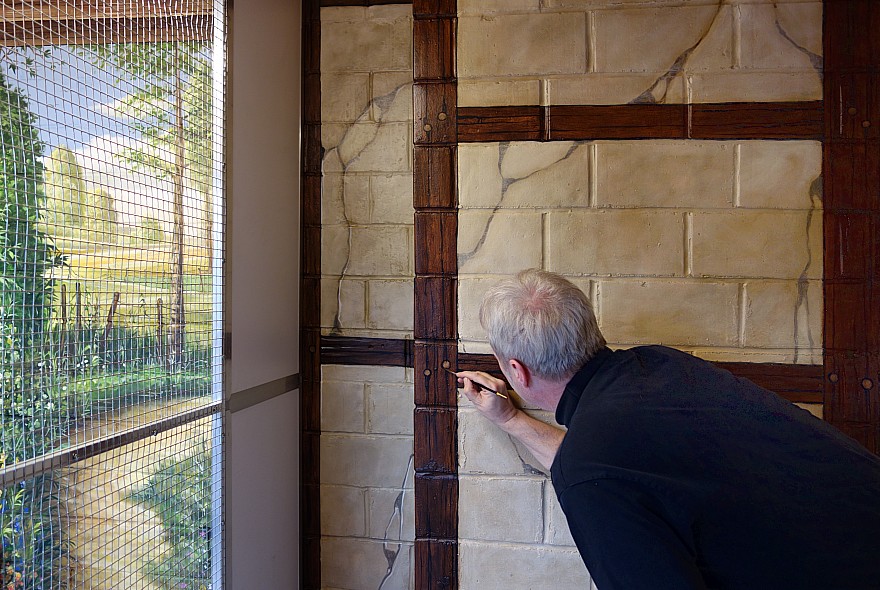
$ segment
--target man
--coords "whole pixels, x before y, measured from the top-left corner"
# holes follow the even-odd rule
[[[529,417],[504,398],[479,386],[506,393],[506,383],[482,372],[458,372],[465,394],[485,417],[523,443],[551,472],[552,482],[583,560],[600,590],[675,589],[697,588],[831,590],[880,588],[880,460],[834,428],[774,394],[709,363],[670,348],[653,346],[614,351],[607,348],[586,295],[561,276],[532,268],[486,292],[479,317],[506,380],[524,400],[554,413],[567,432]]]

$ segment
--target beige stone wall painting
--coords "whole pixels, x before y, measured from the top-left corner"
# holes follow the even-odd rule
[[[326,365],[322,368],[321,447],[321,484],[322,584],[324,588],[405,590],[413,588],[414,494],[413,489],[413,393],[412,370],[396,367],[373,367]]]
[[[321,9],[322,144],[324,148],[322,202],[322,334],[390,338],[412,338],[413,322],[412,91],[412,10],[410,5],[363,7],[326,7]],[[321,578],[324,589],[413,589],[414,494],[413,489],[413,386],[411,368],[326,365],[322,367],[321,402]]]
[[[412,118],[412,21],[410,5],[387,6],[322,8],[322,54],[321,58],[323,171],[322,204],[322,329],[325,334],[380,337],[412,337],[413,297]]]
[[[592,297],[605,338],[615,347],[660,343],[681,348],[713,361],[821,363],[822,288],[821,145],[817,142],[713,142],[657,140],[649,141],[462,144],[459,148],[459,325],[463,352],[489,352],[477,318],[479,299],[487,284],[526,267],[540,267],[569,276]]]
[[[714,360],[814,363],[821,360],[821,149],[816,142],[521,142],[459,145],[459,307],[461,351],[488,352],[476,319],[476,305],[486,285],[527,265],[566,273],[595,300],[603,328],[617,347],[661,341]],[[821,99],[821,2],[681,0],[459,0],[459,98],[461,106],[802,100]],[[411,6],[322,7],[322,141],[325,151],[322,208],[322,333],[393,338],[412,337],[413,268]],[[322,375],[321,506],[323,584],[324,588],[413,588],[412,370],[404,368],[324,366]],[[593,587],[573,544],[548,478],[524,448],[485,424],[466,402],[459,411],[459,588],[516,590],[543,586],[550,576],[562,587]],[[547,412],[527,410],[545,421],[553,421]]]
[[[786,0],[532,0],[459,0],[458,41],[459,106],[492,106],[511,105],[752,102],[821,100],[822,1]]]
[[[818,142],[724,141],[654,141],[526,142],[459,145],[459,326],[462,352],[490,353],[478,321],[478,303],[488,285],[525,267],[538,267],[564,274],[581,287],[593,300],[601,327],[613,348],[661,342],[715,361],[821,363],[822,283],[821,146]],[[573,544],[550,481],[524,447],[486,422],[466,400],[459,407],[460,539],[461,590],[490,588],[519,589],[538,587],[550,576],[562,587],[594,587]],[[550,413],[526,407],[527,412],[546,422],[555,423]],[[821,415],[821,406],[807,409]],[[506,499],[501,511],[496,498]]]
[[[465,400],[459,409],[459,555],[460,589],[465,590],[522,590],[545,587],[551,578],[559,588],[595,588],[574,544],[548,475],[538,461],[516,440],[486,423],[484,418]],[[552,414],[525,405],[520,398],[515,401],[530,414],[546,422],[553,423]]]

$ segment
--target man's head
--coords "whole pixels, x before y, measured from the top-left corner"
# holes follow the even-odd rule
[[[527,367],[535,376],[550,381],[567,380],[606,344],[599,330],[591,304],[583,292],[560,275],[537,269],[526,269],[512,278],[504,280],[485,293],[480,310],[480,323],[488,335],[489,342],[502,367],[509,361],[515,359]]]

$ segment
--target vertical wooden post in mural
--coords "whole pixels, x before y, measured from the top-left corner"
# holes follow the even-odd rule
[[[416,255],[415,260],[414,376],[415,382],[414,439],[415,443],[415,586],[417,590],[457,588],[458,535],[457,406],[454,378],[442,369],[457,367],[457,271],[456,116],[457,94],[455,64],[456,0],[416,0],[413,5],[413,48],[414,84],[413,88],[414,132],[413,163]]]
[[[825,418],[877,454],[880,449],[880,402],[877,397],[880,378],[880,4],[874,0],[825,0],[824,60],[825,132],[824,156],[825,292]]]
[[[321,590],[320,529],[320,332],[321,218],[321,181],[322,171],[320,56],[321,41],[319,0],[304,0],[302,6],[302,57],[303,61],[302,112],[301,242],[300,324],[301,328],[300,358],[301,482],[300,512],[301,516],[301,589],[306,590]]]

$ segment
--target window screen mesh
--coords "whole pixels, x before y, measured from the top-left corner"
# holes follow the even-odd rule
[[[87,0],[23,2],[4,0],[0,28],[0,350],[0,394],[3,406],[0,439],[0,524],[2,528],[1,590],[65,588],[218,589],[222,572],[221,323],[223,209],[221,175],[224,46],[222,2],[177,0],[132,2]]]

